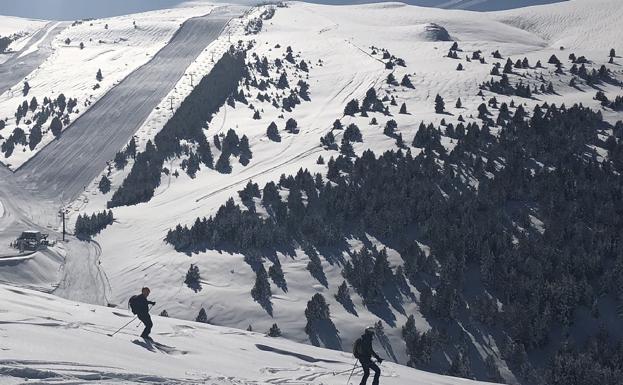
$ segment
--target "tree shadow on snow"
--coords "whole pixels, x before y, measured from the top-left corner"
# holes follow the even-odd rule
[[[337,350],[342,350],[341,338],[339,336],[339,332],[331,320],[317,320],[312,323],[312,330],[310,335],[309,333],[309,338],[311,342],[314,346],[321,346],[321,344],[325,347],[330,349]]]
[[[322,359],[298,353],[277,348],[266,345],[260,344],[254,344],[259,350],[264,351],[270,352],[282,355],[292,356],[306,362],[315,363],[321,362],[326,363],[342,363],[341,361],[329,360]]]

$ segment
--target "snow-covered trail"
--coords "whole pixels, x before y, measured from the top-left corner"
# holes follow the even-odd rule
[[[63,202],[71,201],[105,168],[106,164],[130,139],[153,110],[176,84],[186,69],[205,47],[217,38],[229,20],[243,13],[247,7],[218,7],[209,14],[186,21],[166,46],[154,56],[152,60],[132,73],[103,97],[67,129],[59,139],[54,141],[43,149],[33,158],[17,170],[16,175],[23,186],[42,198]]]
[[[49,234],[52,241],[61,239],[61,221],[58,212],[89,183],[127,142],[155,107],[175,85],[188,66],[221,32],[230,19],[243,13],[247,7],[218,7],[208,15],[190,19],[183,24],[168,44],[156,54],[152,60],[132,73],[109,92],[55,141],[50,144],[31,161],[14,173],[4,167],[0,167],[0,200],[4,209],[0,220],[0,256],[5,258],[0,273],[0,280],[25,285],[30,281],[38,282],[36,287],[65,298],[97,304],[107,304],[111,289],[107,277],[100,265],[101,248],[94,242],[82,242],[69,235],[66,243],[61,243],[51,251],[38,252],[28,256],[20,255],[8,246],[23,230],[38,230]],[[53,25],[30,40],[39,46],[38,50],[25,56],[25,60],[49,45],[49,41],[57,32],[58,25]]]
[[[21,92],[21,84],[18,84],[21,80],[42,64],[53,51],[52,46],[52,40],[64,29],[68,26],[68,23],[63,23],[57,22],[48,24],[31,37],[27,45],[12,55],[12,57],[2,64],[0,64],[0,95],[17,85],[13,91],[16,92]]]
[[[56,288],[52,293],[60,297],[92,304],[107,305],[110,292],[110,285],[103,269],[101,268],[99,258],[101,254],[101,247],[95,242],[83,242],[73,239],[66,243],[62,244],[63,250],[70,258],[65,258],[63,266],[63,277]]]
[[[0,383],[5,384],[76,384],[89,382],[95,384],[143,384],[147,383],[180,384],[231,384],[344,385],[354,364],[351,354],[296,343],[280,338],[270,338],[262,334],[162,317],[154,317],[153,337],[158,344],[150,344],[137,337],[141,330],[138,322],[133,323],[112,338],[107,336],[132,319],[128,311],[68,301],[31,290],[0,285],[0,330]],[[381,381],[385,385],[475,385],[484,383],[432,374],[385,362],[381,366],[383,371]],[[361,377],[361,369],[357,368],[352,379],[355,384]]]

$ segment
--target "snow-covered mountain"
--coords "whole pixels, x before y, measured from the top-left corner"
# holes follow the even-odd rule
[[[616,186],[621,113],[621,52],[623,8],[618,0],[576,0],[554,4],[490,13],[418,7],[395,3],[337,6],[297,2],[246,8],[197,3],[172,9],[64,25],[46,25],[53,53],[22,61],[34,70],[16,79],[0,96],[2,162],[16,172],[0,167],[0,175],[9,182],[0,187],[1,281],[48,292],[72,300],[124,308],[128,298],[143,286],[150,286],[158,308],[176,319],[194,320],[202,308],[210,324],[265,332],[276,322],[286,339],[347,351],[365,326],[375,324],[382,341],[379,350],[392,361],[452,375],[531,385],[582,365],[581,356],[562,342],[571,335],[579,345],[598,335],[601,325],[616,341],[621,338],[614,291],[617,241],[601,239],[613,229],[590,202],[597,196],[616,207],[616,192],[579,199],[572,188],[556,200],[583,213],[596,211],[596,216],[581,216],[587,234],[583,245],[529,253],[527,244],[565,244],[549,234],[572,220],[556,218],[547,191],[574,185],[534,179],[560,167],[562,157],[571,165],[577,157],[612,166],[598,179],[602,192]],[[366,150],[379,154],[400,149],[412,158],[387,160],[398,170],[405,163],[440,168],[430,174],[402,170],[405,181],[386,191],[349,162],[368,160],[371,173],[378,170]],[[66,210],[69,230],[84,233],[31,254],[19,254],[7,247],[20,231],[34,227],[60,240],[60,207]],[[330,327],[310,333],[306,311],[316,294],[322,295],[330,309]],[[283,226],[283,217],[319,202],[334,204],[309,224],[294,216]],[[218,331],[193,341],[163,342],[193,353]],[[611,243],[609,257],[556,259],[585,253],[591,242],[600,253]],[[354,196],[341,189],[351,180],[369,183],[371,190]],[[491,194],[479,206],[470,194],[491,181],[508,181],[483,190]],[[106,331],[123,318],[104,308],[89,307],[104,315]],[[445,7],[487,6],[500,3],[471,1],[434,4]],[[614,379],[621,367],[604,358],[598,367]],[[550,127],[564,126],[554,135],[539,125],[537,104]],[[76,100],[72,110],[60,109],[59,93]],[[525,136],[508,137],[519,120],[526,121]],[[175,331],[191,324],[184,321],[158,320]],[[110,225],[106,216],[79,218],[111,208],[114,221]],[[406,222],[400,207],[417,212],[418,222]],[[526,173],[503,174],[511,159]],[[393,217],[369,215],[375,206],[392,212]],[[575,120],[596,131],[575,133]],[[600,113],[566,110],[577,103]],[[531,156],[513,158],[512,144]],[[116,365],[97,356],[88,365]],[[49,310],[74,306],[50,300]],[[54,115],[63,123],[56,133],[51,129]],[[133,373],[145,373],[135,364],[121,367]],[[463,201],[450,190],[462,183]],[[571,362],[570,355],[579,362],[562,368],[550,363]],[[167,379],[168,362],[160,372],[147,372]],[[328,214],[350,218],[346,225]],[[389,195],[404,200],[387,205]],[[88,313],[70,312],[71,316],[88,318]],[[106,348],[132,352],[112,343]],[[371,294],[362,281],[380,290]],[[142,87],[135,87],[139,79],[151,79]],[[44,328],[50,340],[58,331]],[[350,300],[337,294],[348,288]],[[465,218],[451,216],[466,209]],[[316,383],[332,383],[321,375]],[[28,292],[30,298],[50,298]],[[418,184],[429,180],[431,190]]]
[[[55,20],[67,20],[111,17],[173,7],[182,4],[202,1],[190,0],[135,0],[131,1],[111,0],[101,3],[86,3],[80,0],[31,0],[20,2],[6,2],[0,3],[0,14],[40,19]],[[508,9],[551,3],[566,0],[408,0],[404,2],[413,5],[454,9],[464,9],[480,11],[488,11]],[[315,3],[338,5],[365,3],[369,3],[373,1],[359,0],[316,0]],[[240,0],[235,3],[250,5],[261,3],[260,1],[248,0]]]

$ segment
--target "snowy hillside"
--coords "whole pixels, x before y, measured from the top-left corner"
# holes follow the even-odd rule
[[[559,2],[564,0],[493,0],[415,0],[409,4],[428,6],[433,6],[450,9],[461,9],[479,11],[492,11],[540,5]]]
[[[74,22],[55,37],[52,43],[53,52],[39,67],[0,96],[0,119],[6,120],[6,126],[3,130],[1,143],[4,156],[0,156],[1,162],[15,170],[61,133],[68,125],[79,117],[112,88],[136,69],[147,62],[166,45],[183,22],[190,18],[207,14],[215,7],[211,4],[205,3],[191,7],[149,12],[106,19]],[[19,115],[21,119],[9,119],[25,101],[28,106]],[[60,112],[58,120],[53,119],[50,112],[54,114]],[[11,139],[11,135],[18,126],[20,130]],[[19,55],[26,56],[31,51],[25,51]],[[27,90],[24,86],[25,81],[29,85]],[[33,128],[37,134],[31,136]]]
[[[0,63],[4,63],[9,57],[8,52],[17,52],[29,41],[36,32],[47,24],[45,21],[38,20],[34,20],[5,16],[0,16]]]
[[[45,25],[47,22],[40,20],[33,20],[7,16],[0,16],[0,36],[6,36],[21,32],[26,32],[30,33],[34,32]]]
[[[299,384],[344,384],[353,366],[350,355],[293,343],[281,338],[270,338],[261,334],[160,317],[155,317],[154,340],[166,347],[156,347],[137,337],[136,322],[112,338],[107,336],[133,318],[129,312],[62,300],[56,297],[24,289],[0,285],[1,331],[0,383],[8,385],[19,384],[73,384],[80,383],[109,384],[113,383],[134,384],[155,383],[178,384],[263,384],[276,383]],[[389,385],[411,384],[416,385],[465,385],[482,383],[434,375],[390,363],[384,363],[382,382]],[[354,380],[361,376],[361,369],[355,369]]]
[[[174,34],[181,21],[210,11],[212,4],[87,22],[67,28],[55,38],[55,53],[27,79],[31,88],[25,99],[21,86],[0,96],[0,117],[6,116],[0,160],[18,171],[15,185],[0,186],[0,196],[8,213],[0,217],[0,226],[8,231],[15,220],[46,227],[59,238],[58,206],[64,206],[73,236],[44,252],[0,260],[0,280],[47,289],[64,298],[124,308],[129,296],[148,285],[161,310],[176,319],[194,320],[202,310],[209,324],[264,332],[277,322],[285,339],[348,352],[364,327],[374,324],[381,343],[377,349],[389,360],[444,374],[524,385],[545,383],[566,385],[564,373],[588,366],[609,385],[623,372],[616,347],[591,345],[620,341],[620,252],[620,177],[623,165],[622,28],[623,6],[619,0],[575,0],[548,5],[488,13],[419,7],[396,3],[336,6],[295,2],[255,7],[247,12],[237,7],[216,16],[225,26],[222,34],[200,49],[157,95],[119,93],[113,85],[129,84],[127,75],[150,59]],[[149,375],[175,379],[198,371],[200,346],[255,349],[217,336],[222,330],[208,325],[190,339],[175,334],[193,323],[159,319],[165,329],[159,337],[191,358],[171,376],[168,361]],[[308,380],[299,373],[283,379],[258,360],[240,380],[224,370],[215,381],[245,382],[260,370],[263,382]],[[40,140],[31,148],[37,113],[48,108],[62,122],[57,140],[45,121]],[[106,332],[125,317],[91,306],[104,320]],[[318,297],[328,304],[325,318],[309,320]],[[67,113],[56,111],[60,92],[75,104]],[[120,365],[113,358],[95,357],[88,365]],[[446,6],[483,6],[492,2],[448,2]],[[115,342],[102,341],[107,348],[133,353]],[[454,379],[431,377],[426,383],[453,383]],[[67,310],[69,316],[91,318],[88,312]],[[123,369],[142,374],[139,361]],[[410,375],[396,369],[398,384]],[[238,331],[241,339],[265,338]],[[313,380],[330,384],[334,380],[320,375]],[[50,307],[73,307],[60,299]],[[43,338],[54,338],[56,330],[49,328]],[[320,350],[302,346],[310,357]],[[349,354],[322,352],[331,358]],[[22,117],[14,119],[19,104]]]

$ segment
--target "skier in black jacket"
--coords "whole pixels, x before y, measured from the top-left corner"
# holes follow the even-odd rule
[[[369,376],[371,368],[375,372],[372,385],[378,385],[381,371],[377,364],[372,361],[372,357],[373,355],[380,364],[383,361],[373,349],[372,344],[374,333],[374,328],[368,326],[358,342],[356,358],[358,359],[362,367],[364,373],[360,385],[365,385]]]
[[[131,300],[132,302],[132,309],[135,313],[139,319],[145,326],[144,330],[141,335],[141,337],[151,340],[150,334],[153,323],[150,316],[149,311],[149,305],[155,305],[156,303],[152,301],[148,301],[147,298],[150,294],[150,290],[148,287],[144,287],[141,294],[133,297]]]

